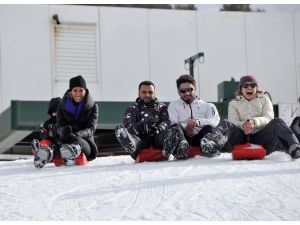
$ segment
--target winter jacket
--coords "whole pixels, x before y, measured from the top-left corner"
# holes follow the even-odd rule
[[[69,89],[65,94],[58,108],[57,115],[57,130],[59,137],[63,137],[63,128],[69,125],[72,127],[72,132],[77,136],[87,141],[91,148],[92,152],[90,156],[87,156],[88,160],[91,160],[96,158],[98,152],[97,147],[94,141],[94,134],[96,130],[98,118],[98,105],[95,103],[90,95],[88,90],[86,90],[86,95],[83,101],[84,101],[82,109],[78,116],[77,120],[75,115],[69,111],[66,106],[68,97],[70,99],[70,94]]]
[[[187,103],[181,99],[179,99],[170,103],[168,109],[169,114],[170,118],[172,124],[176,123],[180,123],[184,128],[187,126],[187,121],[190,119],[195,119],[198,123],[198,127],[194,128],[193,133],[196,134],[206,125],[210,125],[214,127],[219,123],[220,119],[220,117],[217,109],[214,104],[205,102],[198,97],[196,97],[191,103]]]
[[[137,98],[135,103],[129,106],[126,110],[123,119],[123,124],[126,129],[132,134],[136,135],[142,138],[146,138],[149,136],[154,136],[158,133],[163,131],[170,126],[170,122],[166,104],[160,102],[156,99],[152,101],[148,104],[144,103],[140,98]]]
[[[249,101],[249,100],[245,99],[242,95],[238,95],[235,99],[230,102],[228,108],[228,118],[230,122],[241,128],[243,124],[248,120],[246,119],[252,119],[254,122],[254,133],[261,129],[265,127],[274,117],[273,106],[268,94],[261,92],[257,92],[256,97]]]

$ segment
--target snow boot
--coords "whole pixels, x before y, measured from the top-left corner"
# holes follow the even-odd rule
[[[201,155],[205,157],[214,157],[220,155],[220,152],[219,147],[216,143],[216,142],[209,140],[206,138],[202,138],[201,141],[201,147],[202,151]]]
[[[35,139],[33,139],[31,143],[32,150],[32,154],[35,155],[36,155],[37,151],[39,150],[40,146],[39,140]]]
[[[171,154],[173,154],[175,149],[178,145],[179,140],[180,132],[177,127],[174,127],[170,129],[163,144],[162,155],[166,158],[168,159]]]
[[[294,159],[296,159],[300,158],[300,148],[298,145],[291,153],[291,157]]]
[[[185,140],[181,141],[178,145],[177,149],[177,153],[175,157],[176,159],[181,160],[185,160],[189,158],[188,156],[189,146],[188,142]]]
[[[42,168],[46,165],[45,164],[52,160],[53,156],[53,150],[49,147],[40,147],[36,149],[36,151],[34,159],[34,166],[37,168]]]
[[[136,143],[127,130],[123,125],[120,125],[116,127],[115,132],[116,137],[119,142],[125,150],[127,152],[131,155],[136,151]]]
[[[60,154],[62,159],[65,163],[66,166],[72,166],[76,165],[76,158],[80,155],[81,151],[81,146],[78,144],[63,144],[60,149]]]

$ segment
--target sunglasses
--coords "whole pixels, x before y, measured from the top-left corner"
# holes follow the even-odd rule
[[[245,84],[241,86],[246,89],[247,88],[249,87],[254,88],[257,86],[255,83],[250,83],[252,84]]]
[[[184,89],[179,89],[179,92],[183,94],[185,94],[187,92],[192,93],[194,89],[192,88],[182,88]]]

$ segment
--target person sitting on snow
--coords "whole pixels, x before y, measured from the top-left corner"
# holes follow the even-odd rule
[[[118,125],[115,130],[115,135],[122,146],[130,155],[135,160],[140,150],[144,148],[154,147],[162,149],[162,154],[168,159],[170,155],[176,149],[178,149],[176,156],[176,159],[186,159],[187,157],[186,150],[188,147],[187,143],[178,139],[179,131],[177,128],[170,128],[170,122],[167,107],[164,103],[158,102],[156,95],[154,84],[150,81],[144,81],[139,84],[138,91],[138,97],[135,102],[127,108],[123,118],[123,125]]]
[[[251,143],[256,144],[261,144],[266,150],[266,154],[269,154],[277,150],[276,146],[278,142],[284,147],[284,151],[294,159],[300,158],[300,147],[298,139],[293,132],[281,118],[274,118],[273,106],[270,97],[267,92],[265,92],[258,90],[258,84],[254,75],[245,75],[240,78],[240,82],[238,90],[236,92],[236,98],[229,103],[228,112],[228,120],[223,120],[213,129],[212,133],[207,134],[201,141],[202,152],[204,156],[211,157],[219,155],[222,152],[231,152],[234,145],[246,143],[249,137]]]
[[[217,109],[214,104],[208,103],[204,101],[197,96],[196,83],[193,77],[189,75],[182,75],[176,80],[177,88],[180,99],[177,100],[170,103],[168,107],[168,111],[170,118],[171,122],[173,126],[177,126],[181,130],[180,140],[186,140],[190,145],[195,146],[200,146],[200,141],[206,134],[211,132],[213,127],[217,126],[220,120],[219,114]]]
[[[33,139],[32,142],[32,151],[35,156],[34,159],[34,166],[37,168],[42,168],[47,162],[51,161],[53,157],[59,154],[59,150],[60,144],[56,130],[57,114],[57,109],[61,100],[60,96],[56,98],[52,98],[49,103],[48,106],[48,112],[47,112],[50,117],[50,118],[43,123],[40,129],[40,140],[48,140],[48,141],[47,145],[43,145],[43,146],[40,145],[40,141],[37,139]]]
[[[62,144],[60,151],[61,158],[67,166],[71,166],[75,165],[77,157],[83,152],[85,155],[88,161],[90,161],[96,158],[98,150],[94,140],[94,135],[96,130],[98,118],[98,105],[94,101],[87,88],[84,78],[80,74],[78,76],[71,78],[69,82],[69,88],[64,95],[57,111],[57,131]]]

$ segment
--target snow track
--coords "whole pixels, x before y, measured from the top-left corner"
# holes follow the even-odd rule
[[[283,153],[276,152],[262,160],[240,161],[233,161],[230,154],[223,154],[219,157],[210,159],[202,157],[198,157],[184,161],[154,162],[148,162],[137,164],[128,156],[123,156],[99,158],[82,167],[55,167],[51,164],[40,170],[34,168],[31,160],[23,160],[12,162],[0,162],[0,220],[7,220],[300,220],[300,160],[291,160],[289,156]]]

